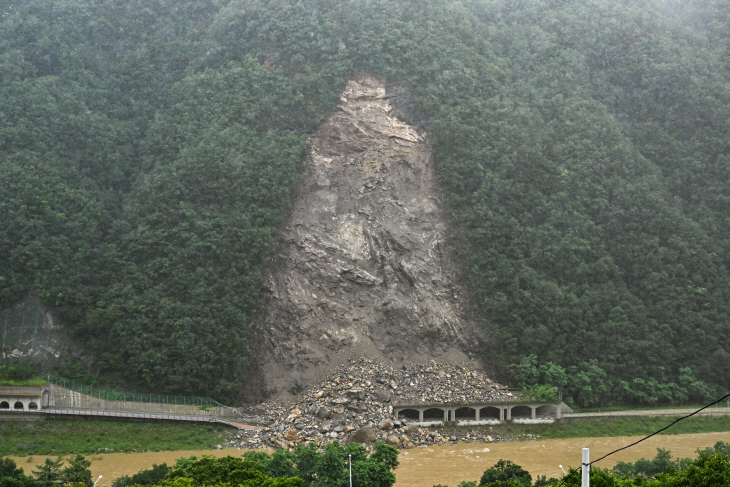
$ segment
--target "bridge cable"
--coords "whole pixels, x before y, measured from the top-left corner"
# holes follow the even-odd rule
[[[695,415],[704,410],[716,404],[717,404],[730,397],[730,393],[717,400],[687,415],[680,417],[668,425],[633,443],[624,447],[615,450],[587,464],[590,466],[595,463],[604,459],[611,455],[634,446],[668,429],[677,423],[683,420]],[[578,472],[579,468],[573,468],[568,474],[563,477],[563,481],[556,487],[561,487],[574,473]]]

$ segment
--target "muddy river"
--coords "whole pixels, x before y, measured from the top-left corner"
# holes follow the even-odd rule
[[[478,480],[485,469],[491,466],[501,458],[511,460],[528,470],[535,479],[537,475],[559,476],[561,463],[565,469],[580,464],[581,449],[587,447],[591,449],[591,459],[595,459],[615,449],[628,445],[641,437],[602,437],[528,441],[491,444],[463,444],[438,446],[402,451],[399,458],[401,463],[396,472],[397,479],[396,487],[431,487],[438,483],[454,487],[463,480]],[[217,456],[238,455],[243,451],[232,449],[220,450],[102,454],[89,457],[92,461],[91,469],[95,480],[99,475],[103,476],[97,487],[110,486],[112,479],[122,475],[129,475],[157,464],[166,463],[171,466],[178,457],[204,454]],[[669,449],[674,457],[695,457],[695,449],[714,445],[718,441],[730,442],[730,432],[656,436],[636,446],[618,453],[598,464],[602,467],[612,467],[617,461],[634,461],[640,458],[653,458],[658,447]],[[45,460],[44,456],[12,457],[27,473]]]

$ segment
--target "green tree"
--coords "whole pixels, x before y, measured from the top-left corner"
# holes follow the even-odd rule
[[[314,471],[316,476],[311,485],[314,487],[339,487],[347,482],[347,478],[343,448],[336,440],[326,446],[323,452],[316,462]]]
[[[479,481],[480,486],[487,485],[491,487],[508,487],[517,486],[530,487],[532,483],[532,478],[530,474],[518,465],[511,462],[500,459],[496,464],[485,471]]]
[[[112,482],[112,487],[126,487],[134,485],[157,485],[172,469],[165,463],[160,465],[154,464],[151,469],[143,469],[131,476],[123,475],[114,479]]]
[[[0,457],[0,487],[31,487],[34,483],[34,479],[24,474],[23,469],[17,467],[16,463],[11,458]]]
[[[65,483],[62,468],[63,464],[60,459],[54,460],[50,458],[46,458],[44,464],[35,466],[38,470],[32,471],[34,477],[38,484],[47,487],[58,485]]]
[[[274,478],[266,474],[264,466],[246,459],[228,456],[220,458],[205,457],[193,460],[189,459],[181,463],[181,468],[173,468],[159,484],[162,487],[197,487],[221,485],[240,485],[244,487],[254,487],[258,486],[271,487],[303,487],[303,481],[298,478]]]
[[[266,473],[272,477],[294,477],[298,475],[298,469],[294,467],[294,461],[297,457],[289,451],[280,449],[275,451],[271,456],[270,460],[266,466]]]
[[[699,458],[682,470],[677,470],[670,467],[666,473],[657,475],[656,487],[671,487],[690,486],[695,487],[721,485],[726,485],[730,480],[730,462],[727,456],[721,454],[717,454],[710,456],[704,453],[700,453]]]
[[[69,461],[69,466],[62,470],[61,475],[65,484],[70,485],[74,484],[75,485],[82,484],[88,487],[92,487],[94,483],[89,468],[91,465],[91,461],[87,460],[83,455],[78,454]]]
[[[295,465],[297,470],[297,476],[303,479],[305,485],[309,485],[314,481],[317,461],[319,457],[318,446],[315,442],[311,442],[308,444],[301,444],[296,447],[293,452]]]
[[[640,477],[646,479],[654,478],[658,474],[667,472],[670,467],[677,467],[677,463],[671,460],[671,452],[658,447],[656,456],[653,460],[640,459],[633,463],[629,462],[618,462],[613,468],[611,472],[618,476],[628,478]]]

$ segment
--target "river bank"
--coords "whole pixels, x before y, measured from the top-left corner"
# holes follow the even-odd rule
[[[221,425],[204,424],[132,422],[73,418],[26,422],[16,421],[0,421],[0,434],[4,440],[0,444],[0,456],[55,455],[66,455],[78,452],[87,455],[114,452],[170,452],[212,449],[223,444],[238,433],[235,429]],[[482,445],[473,438],[491,437],[498,441],[489,444],[536,439],[560,439],[590,437],[609,437],[647,435],[669,424],[677,417],[627,417],[575,420],[563,421],[550,424],[506,424],[491,426],[463,427],[439,427],[431,429],[444,437],[457,439],[459,444]],[[678,423],[662,434],[667,435],[730,432],[730,416],[707,416],[691,418]]]
[[[402,451],[399,457],[400,465],[396,471],[396,487],[430,487],[436,484],[455,486],[463,480],[477,480],[484,470],[495,464],[500,459],[508,459],[520,465],[530,472],[534,479],[538,474],[557,478],[561,473],[559,464],[566,468],[580,464],[581,448],[590,447],[592,459],[597,457],[642,438],[635,436],[612,437],[557,439],[536,439],[529,441],[482,444],[450,444]],[[97,487],[108,487],[115,478],[123,475],[130,475],[156,464],[166,463],[171,466],[177,458],[206,455],[221,457],[229,455],[240,456],[245,450],[231,449],[217,450],[196,450],[169,452],[120,453],[106,453],[88,457],[92,461],[91,470],[94,478],[103,475]],[[631,448],[618,453],[599,463],[602,468],[610,468],[619,461],[635,461],[641,458],[654,458],[657,447],[671,450],[673,458],[696,457],[696,449],[709,447],[720,441],[730,442],[730,432],[666,435],[656,436]],[[24,457],[11,457],[27,474],[45,461],[46,456],[36,455]]]
[[[34,421],[0,421],[0,456],[55,455],[65,455],[75,453],[87,455],[112,452],[130,452],[194,450],[210,449],[222,444],[237,433],[236,429],[224,425],[168,422],[145,422],[74,418],[72,419],[50,419]]]
[[[677,416],[636,416],[638,417],[600,418],[565,420],[549,424],[523,424],[515,423],[499,425],[492,427],[500,436],[519,440],[537,436],[544,439],[560,439],[584,437],[602,437],[648,435],[666,426],[679,417]],[[696,416],[679,422],[661,434],[665,435],[671,435],[697,433],[730,432],[730,416]]]

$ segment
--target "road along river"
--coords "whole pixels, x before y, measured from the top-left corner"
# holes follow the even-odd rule
[[[436,446],[402,451],[399,457],[400,465],[396,472],[397,479],[396,487],[431,487],[436,484],[448,485],[454,487],[463,480],[478,480],[484,470],[496,463],[500,459],[510,460],[520,465],[531,473],[534,479],[538,474],[557,478],[561,473],[559,464],[567,470],[569,466],[579,466],[582,447],[590,448],[591,459],[596,459],[613,450],[628,445],[642,437],[596,437],[544,440],[482,444],[464,444]],[[180,457],[211,455],[218,457],[230,455],[237,456],[242,454],[243,450],[226,449],[214,450],[132,453],[112,453],[88,456],[92,461],[91,469],[94,480],[100,475],[104,475],[97,486],[110,486],[113,479],[122,475],[130,475],[156,464],[166,463],[171,466]],[[720,441],[730,442],[730,432],[671,435],[658,435],[631,448],[617,453],[596,465],[609,468],[619,461],[634,461],[640,458],[653,458],[660,447],[671,451],[673,457],[696,457],[695,450],[711,446]],[[45,455],[28,457],[11,457],[28,474],[46,459]]]

